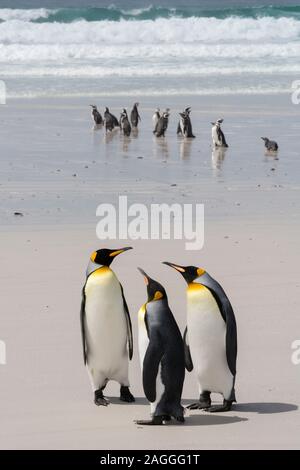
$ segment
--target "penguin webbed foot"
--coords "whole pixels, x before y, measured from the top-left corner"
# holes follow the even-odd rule
[[[232,406],[232,401],[224,400],[223,405],[216,405],[205,409],[205,411],[211,413],[222,412],[226,412],[231,410]]]
[[[138,425],[163,425],[164,419],[165,418],[167,418],[163,416],[156,416],[149,420],[138,420],[134,422]]]
[[[120,391],[120,400],[125,402],[132,403],[130,402],[135,402],[135,398],[134,397],[131,393],[129,389],[129,387],[125,386],[121,386]]]
[[[205,409],[206,409],[210,408],[211,404],[211,402],[202,402],[198,401],[198,402],[193,403],[187,406],[186,408],[190,410]]]
[[[109,405],[109,401],[108,400],[104,398],[102,390],[100,389],[95,391],[94,401],[95,405],[100,406],[107,406]]]

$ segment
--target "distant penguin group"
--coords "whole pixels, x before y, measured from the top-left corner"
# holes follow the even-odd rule
[[[181,402],[185,373],[185,368],[189,371],[194,370],[199,388],[199,400],[187,407],[191,409],[201,409],[211,412],[224,412],[230,410],[235,399],[235,389],[237,346],[237,331],[235,317],[231,304],[222,287],[204,269],[193,266],[183,266],[168,262],[163,263],[181,273],[187,283],[187,326],[182,336],[168,302],[168,298],[165,288],[142,269],[138,268],[144,279],[147,290],[147,299],[138,312],[138,343],[144,393],[150,404],[150,420],[138,420],[137,425],[162,425],[174,418],[179,423],[184,423],[184,409]],[[128,371],[129,361],[133,355],[133,341],[131,321],[129,311],[122,286],[110,266],[115,257],[131,249],[131,246],[119,249],[100,249],[91,254],[86,274],[86,279],[82,292],[81,317],[81,325],[83,356],[94,394],[94,401],[96,405],[108,406],[109,402],[103,392],[109,380],[116,380],[120,386],[120,400],[130,403],[136,401],[129,389]],[[224,403],[220,406],[212,405],[210,393],[222,393]]]
[[[115,128],[119,128],[124,136],[129,137],[134,129],[136,136],[139,123],[141,119],[138,109],[139,103],[135,102],[132,108],[129,119],[127,111],[124,107],[119,120],[110,112],[108,107],[105,108],[103,119],[96,105],[90,105],[92,108],[92,117],[94,125],[94,130],[101,128],[104,124],[106,132],[112,132]],[[166,108],[163,112],[157,107],[152,117],[153,129],[153,134],[159,138],[164,137],[168,128],[170,115],[170,108]],[[195,138],[192,127],[191,116],[191,107],[189,106],[179,113],[180,118],[177,127],[177,135],[181,136],[187,139],[191,139]],[[212,145],[214,151],[218,150],[224,152],[228,147],[224,132],[221,128],[224,119],[219,119],[211,123],[212,127],[211,131]],[[277,142],[266,137],[260,137],[264,142],[267,154],[277,154],[279,147]]]

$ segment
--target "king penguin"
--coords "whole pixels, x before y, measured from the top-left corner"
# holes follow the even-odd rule
[[[187,292],[187,325],[184,335],[185,359],[186,367],[188,371],[194,370],[198,380],[200,397],[198,402],[189,405],[189,409],[203,409],[210,412],[223,412],[231,410],[232,402],[236,401],[235,394],[236,361],[237,355],[237,332],[235,316],[229,300],[220,284],[215,280],[203,269],[192,266],[184,267],[168,262],[163,262],[181,273],[188,285]],[[211,406],[210,392],[223,394],[223,406]]]
[[[122,286],[114,273],[109,267],[116,256],[132,248],[127,247],[115,250],[109,249],[101,249],[92,253],[86,274],[86,281],[82,291],[81,318],[81,327],[84,364],[86,365],[94,393],[94,401],[96,405],[107,406],[109,402],[103,397],[103,390],[109,380],[114,380],[120,383],[120,400],[128,402],[136,401],[129,390],[128,371],[128,356],[131,361],[133,353],[132,327],[128,309]]]
[[[180,422],[184,422],[183,409],[181,405],[181,397],[185,373],[184,350],[182,336],[168,304],[168,300],[166,292],[162,285],[148,276],[142,269],[138,268],[144,278],[147,288],[148,300],[140,309],[138,315],[139,347],[140,360],[142,371],[143,386],[146,397],[151,402],[151,413],[152,419],[147,421],[137,421],[137,424],[150,425],[161,425],[166,421],[170,421],[172,417]]]

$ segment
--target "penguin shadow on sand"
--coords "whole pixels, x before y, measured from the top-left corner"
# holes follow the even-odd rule
[[[115,405],[128,406],[128,403],[120,401],[120,398],[116,396],[117,397],[111,397],[110,395],[109,399],[109,403],[112,405]],[[135,396],[135,400],[134,405],[141,406],[139,405],[145,406],[149,406],[149,404],[148,400],[144,397],[139,397]]]
[[[270,414],[283,413],[297,410],[298,406],[294,404],[289,403],[277,402],[255,402],[251,403],[241,403],[235,404],[234,409],[238,412],[252,413],[263,414]]]

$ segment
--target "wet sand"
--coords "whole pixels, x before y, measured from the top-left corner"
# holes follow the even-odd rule
[[[88,109],[82,101],[75,103],[48,103],[45,116],[45,102],[16,102],[0,108],[2,152],[1,164],[1,264],[0,275],[2,290],[0,337],[7,345],[7,366],[0,366],[1,448],[130,449],[299,448],[300,417],[299,412],[300,367],[291,363],[291,344],[299,335],[299,271],[297,263],[299,232],[299,165],[297,108],[281,97],[276,106],[270,97],[253,99],[243,97],[243,104],[223,99],[220,105],[217,98],[194,104],[192,116],[197,137],[191,144],[176,137],[176,119],[173,115],[166,139],[156,142],[150,131],[152,108],[146,99],[141,105],[142,123],[138,138],[125,139],[117,134],[106,143],[102,132],[92,132]],[[185,425],[170,425],[158,428],[137,427],[132,420],[147,418],[150,409],[143,396],[137,350],[137,311],[146,298],[142,279],[136,269],[138,264],[163,283],[168,293],[171,307],[182,331],[185,325],[185,288],[183,280],[160,262],[166,259],[183,264],[199,264],[223,285],[233,305],[237,317],[239,346],[236,405],[230,413],[211,415],[200,412],[187,412]],[[124,286],[134,327],[135,352],[130,371],[132,391],[137,398],[136,404],[128,405],[118,402],[118,385],[110,383],[106,392],[112,403],[106,408],[95,408],[86,372],[82,363],[79,317],[80,298],[85,269],[90,252],[104,244],[96,239],[96,208],[102,201],[116,203],[119,194],[128,195],[129,202],[196,202],[205,204],[205,245],[200,252],[184,251],[184,241],[130,241],[133,251],[118,258],[112,266]],[[225,120],[223,127],[230,145],[223,160],[213,162],[210,144],[210,120],[223,116]],[[265,156],[260,136],[265,134],[277,139],[280,145],[279,158]],[[199,393],[193,373],[187,374],[184,390],[184,405],[194,401]],[[109,241],[104,245],[115,247],[117,242]],[[23,212],[23,217],[13,215],[17,211]],[[178,100],[177,109],[185,105]]]

